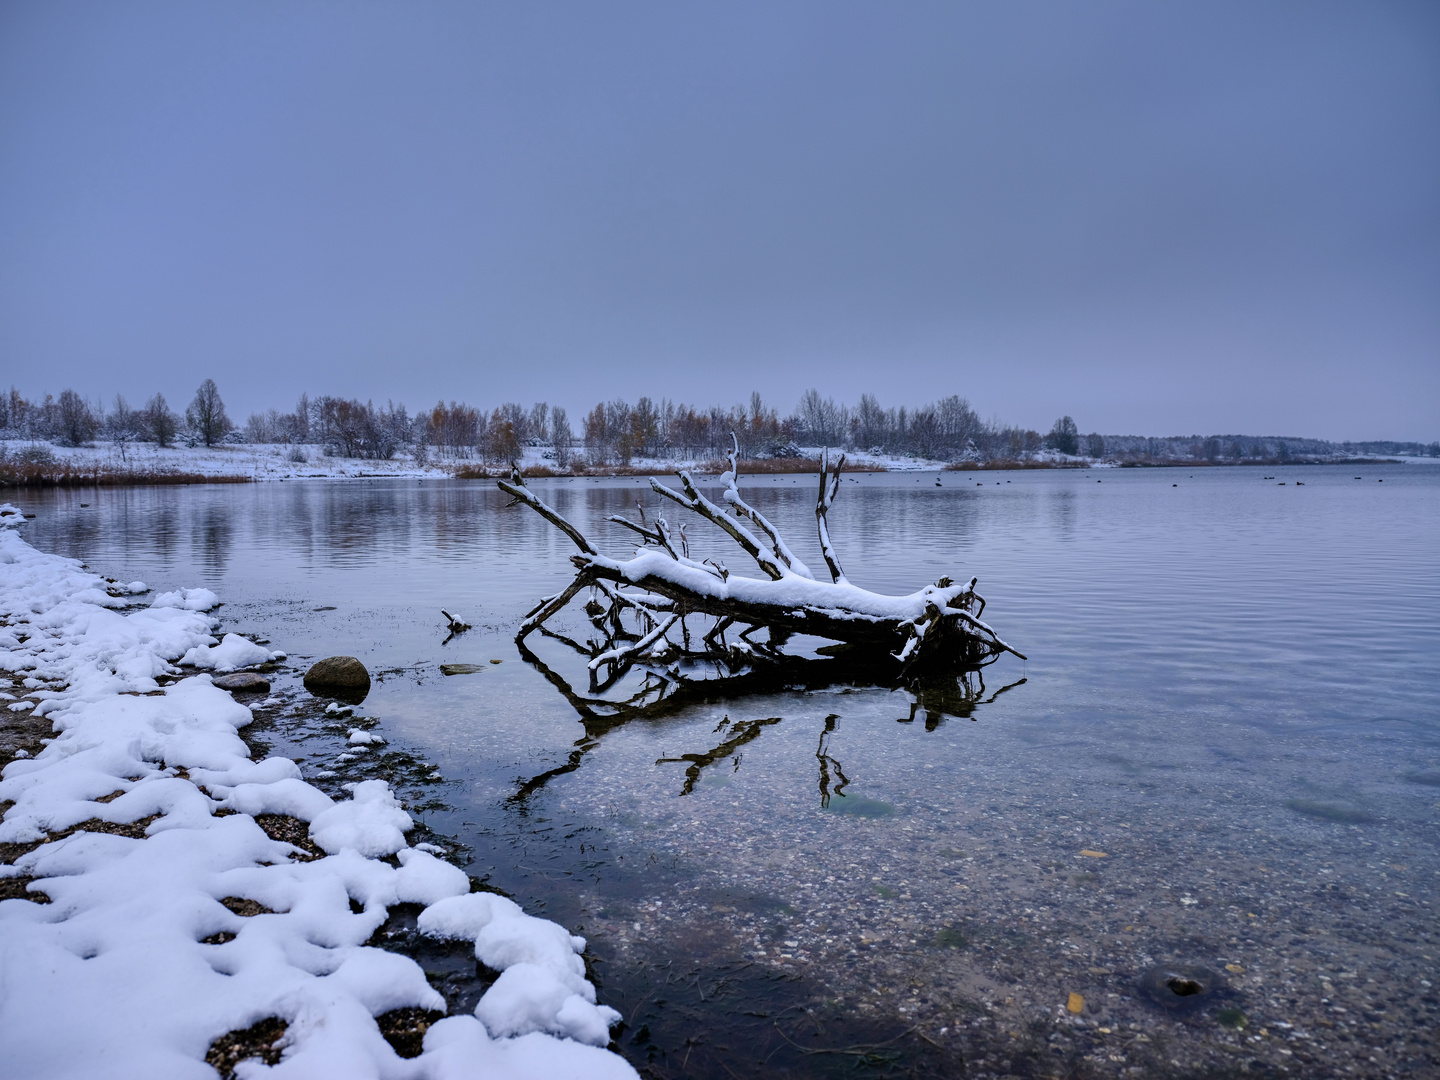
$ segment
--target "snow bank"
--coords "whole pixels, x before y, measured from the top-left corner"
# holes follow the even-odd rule
[[[90,827],[42,844],[0,869],[0,876],[32,878],[26,890],[53,901],[0,900],[0,1074],[30,1077],[215,1077],[203,1056],[216,1037],[273,1016],[289,1024],[279,1065],[244,1064],[243,1076],[459,1080],[463,1078],[635,1077],[627,1063],[602,1049],[618,1014],[598,1004],[579,954],[585,941],[497,896],[472,893],[465,873],[404,841],[411,820],[382,780],[360,783],[338,803],[304,782],[294,762],[276,757],[255,763],[238,733],[252,715],[202,674],[159,689],[155,676],[175,673],[175,659],[240,652],[231,635],[214,645],[213,599],[183,591],[176,602],[120,613],[104,582],[72,560],[39,553],[6,526],[0,540],[0,668],[65,688],[34,691],[59,735],[35,758],[14,760],[0,773],[0,844],[32,844],[86,822]],[[502,972],[471,1015],[445,1018],[427,1031],[421,1056],[401,1060],[382,1037],[373,1017],[398,1007],[445,1008],[413,960],[364,945],[399,902],[422,904],[425,932],[474,939],[477,958]],[[253,816],[281,813],[309,822],[311,837],[328,854],[316,859],[266,835]],[[19,519],[10,507],[0,507],[0,526]],[[398,867],[374,857],[394,854]]]
[[[218,644],[198,646],[187,651],[181,659],[179,664],[222,673],[232,672],[240,668],[253,666],[284,658],[285,654],[281,652],[272,652],[238,635],[227,633]],[[193,610],[208,610],[208,608],[199,608]]]
[[[614,1009],[597,1005],[594,987],[584,977],[584,938],[573,936],[554,923],[528,916],[512,901],[494,894],[474,893],[442,899],[421,913],[417,924],[422,933],[436,937],[474,941],[477,960],[502,973],[477,1006],[476,1013],[492,1034],[519,1034],[538,1030],[567,1035],[583,1042],[606,1045],[609,1029],[622,1018]]]
[[[208,611],[219,605],[219,598],[212,590],[197,588],[164,593],[156,597],[151,606],[155,608],[179,608],[192,611]]]

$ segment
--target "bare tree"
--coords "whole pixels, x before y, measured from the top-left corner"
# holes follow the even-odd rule
[[[590,463],[594,465],[603,465],[609,463],[610,441],[606,428],[606,406],[601,402],[582,418],[584,443]]]
[[[548,437],[549,429],[549,405],[544,402],[536,402],[531,408],[528,416],[527,437],[533,440],[545,441]]]
[[[126,445],[138,435],[140,425],[138,416],[128,405],[123,395],[117,393],[114,400],[113,407],[105,423],[106,435],[120,451],[123,461],[126,456]]]
[[[1079,454],[1079,442],[1078,429],[1075,421],[1067,415],[1056,420],[1051,430],[1044,440],[1047,446],[1064,454],[1071,455]]]
[[[147,401],[143,414],[143,424],[151,438],[162,448],[170,446],[174,439],[178,425],[176,416],[169,407],[163,394],[157,393]]]
[[[60,441],[67,446],[78,446],[94,437],[99,426],[91,406],[73,390],[67,389],[60,394],[58,406],[58,422]]]
[[[874,395],[866,393],[862,395],[860,402],[852,417],[856,449],[867,450],[883,448],[888,440],[889,418]]]
[[[215,382],[208,378],[202,382],[186,412],[187,422],[208,448],[212,446],[234,427],[226,414],[224,405]]]
[[[303,444],[310,442],[310,419],[311,407],[308,393],[302,393],[299,398],[295,409],[292,429],[294,442]]]
[[[562,407],[556,406],[550,411],[549,435],[554,451],[556,464],[560,468],[567,468],[571,461],[574,435],[569,422],[566,410]]]
[[[509,403],[493,410],[484,436],[483,455],[488,460],[503,463],[517,463],[523,452],[524,427],[528,424],[528,416],[518,404]]]
[[[962,457],[981,431],[982,424],[978,416],[967,400],[956,395],[950,395],[940,400],[937,405],[942,436],[948,454],[954,457]]]
[[[803,395],[797,413],[797,419],[811,441],[820,446],[840,446],[844,441],[847,422],[847,410],[842,406],[837,406],[833,398],[822,398],[818,390],[812,388]]]
[[[907,442],[910,449],[920,457],[930,459],[938,457],[942,452],[942,430],[939,415],[935,407],[927,405],[913,411],[909,417]]]

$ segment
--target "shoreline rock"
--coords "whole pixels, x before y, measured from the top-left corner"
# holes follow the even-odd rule
[[[336,656],[323,659],[312,665],[303,678],[305,688],[313,694],[323,694],[340,697],[349,700],[358,696],[361,700],[368,692],[371,685],[370,675],[362,662],[352,656]]]
[[[269,680],[259,673],[246,671],[214,677],[212,684],[221,689],[233,692],[268,692],[271,687]]]

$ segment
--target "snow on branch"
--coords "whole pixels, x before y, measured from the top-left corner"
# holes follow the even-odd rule
[[[829,450],[827,446],[822,452],[819,480],[819,492],[815,512],[821,552],[834,583],[847,584],[846,579],[830,540],[827,521],[828,510],[838,492],[845,457],[842,453],[831,474],[827,479]]]
[[[688,472],[679,472],[680,492],[651,479],[652,490],[715,524],[756,561],[765,578],[736,575],[715,560],[692,561],[683,528],[679,532],[681,551],[677,552],[671,528],[662,516],[649,520],[641,506],[638,523],[619,516],[609,518],[641,540],[630,559],[605,557],[575,526],[528,489],[518,472],[498,486],[568,535],[580,551],[570,558],[578,573],[567,589],[538,603],[521,624],[518,639],[523,640],[588,587],[593,592],[585,611],[605,639],[589,647],[592,686],[608,665],[610,686],[641,658],[668,663],[686,657],[724,661],[732,670],[782,655],[779,650],[792,634],[812,635],[866,650],[866,656],[906,675],[924,670],[968,670],[990,662],[1006,652],[1025,658],[978,618],[985,601],[975,592],[976,578],[960,585],[947,578],[907,595],[891,596],[858,588],[845,577],[829,535],[826,515],[838,491],[844,456],[831,469],[826,451],[815,512],[821,550],[833,581],[820,582],[790,549],[776,526],[743,499],[737,488],[738,443],[732,442],[729,471],[723,475],[724,500],[735,517],[700,493]],[[715,620],[693,648],[688,618]],[[739,623],[739,639],[727,646],[724,631]],[[767,539],[765,544],[735,518],[753,523]],[[765,643],[752,636],[761,629],[768,631]],[[683,641],[678,645],[668,636],[678,629]]]
[[[749,519],[765,533],[770,542],[771,551],[786,570],[801,577],[813,580],[814,576],[806,565],[792,553],[775,527],[761,514],[746,503],[740,495],[737,487],[739,449],[737,436],[732,432],[732,449],[727,455],[730,469],[721,477],[726,486],[724,496],[725,501],[733,507],[737,515]]]

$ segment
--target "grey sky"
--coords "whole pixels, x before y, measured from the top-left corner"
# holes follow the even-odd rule
[[[1067,412],[1086,430],[1151,433],[1274,432],[1337,438],[1440,438],[1440,4],[1422,2],[982,3],[89,3],[11,0],[0,8],[0,379],[23,390],[188,399],[201,378],[214,376],[237,420],[254,408],[290,406],[301,390],[427,405],[442,395],[482,404],[543,399],[578,410],[616,394],[730,404],[757,388],[786,412],[812,384],[851,402],[867,390],[893,405],[964,393],[983,414],[1041,428]]]

